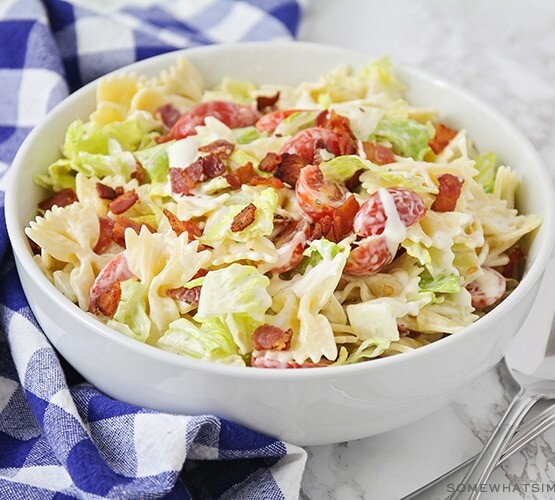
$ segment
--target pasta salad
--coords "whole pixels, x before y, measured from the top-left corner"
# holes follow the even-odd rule
[[[184,57],[154,78],[124,73],[99,80],[96,106],[88,121],[75,120],[67,129],[60,158],[34,180],[50,192],[25,230],[40,268],[63,294],[106,325],[138,341],[188,357],[221,363],[267,368],[303,368],[355,363],[415,349],[462,330],[503,300],[517,285],[525,256],[521,239],[541,224],[539,216],[520,214],[514,204],[519,181],[517,172],[499,163],[494,152],[478,152],[466,132],[443,123],[437,110],[412,106],[404,97],[404,87],[385,58],[355,71],[346,66],[294,87],[258,84],[226,78],[215,88],[206,89],[199,71]]]

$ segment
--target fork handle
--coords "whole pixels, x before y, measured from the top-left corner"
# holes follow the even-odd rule
[[[526,391],[522,389],[513,400],[497,427],[488,441],[482,451],[460,483],[453,494],[449,496],[449,500],[463,500],[461,499],[473,500],[477,499],[482,492],[481,490],[496,466],[506,446],[528,411],[536,401],[535,397]]]

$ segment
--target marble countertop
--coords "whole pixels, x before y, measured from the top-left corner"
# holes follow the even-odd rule
[[[420,67],[465,88],[503,113],[530,139],[555,177],[555,75],[555,2],[536,0],[490,0],[486,2],[478,0],[389,0],[303,0],[304,16],[299,35],[300,40],[326,43],[366,51],[372,56],[388,55],[396,62]],[[500,365],[474,381],[458,394],[455,402],[421,421],[385,434],[353,442],[308,448],[309,457],[302,485],[301,498],[306,500],[337,499],[399,499],[478,452],[505,410],[516,389]],[[489,483],[498,486],[500,493],[483,493],[483,499],[553,499],[553,493],[531,491],[534,485],[551,484],[555,475],[555,430],[551,430],[497,468]],[[456,485],[463,476],[460,472],[421,495],[422,499],[446,498],[450,483]],[[519,335],[526,335],[526,326]]]

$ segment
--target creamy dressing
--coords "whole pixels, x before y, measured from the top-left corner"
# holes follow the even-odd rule
[[[400,218],[396,208],[393,196],[388,192],[386,188],[380,188],[378,191],[379,196],[383,206],[386,217],[385,229],[382,233],[385,239],[387,248],[392,256],[396,254],[398,246],[406,237],[407,231],[406,227]]]
[[[484,296],[488,298],[497,298],[502,295],[505,287],[505,282],[503,277],[498,273],[490,268],[484,267],[481,275],[474,280],[474,283]]]
[[[168,155],[169,168],[185,168],[195,161],[200,156],[198,149],[200,146],[200,142],[197,137],[191,136],[177,141],[175,143],[168,147],[167,151]]]
[[[357,154],[360,158],[365,159],[367,159],[367,156],[364,149],[363,143],[360,139],[358,140],[357,141]]]

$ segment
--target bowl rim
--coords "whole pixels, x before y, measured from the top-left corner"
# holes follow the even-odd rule
[[[555,192],[551,178],[539,154],[527,137],[496,109],[466,90],[427,71],[393,61],[394,70],[399,71],[406,76],[414,75],[435,85],[439,85],[480,107],[495,120],[502,124],[519,142],[530,162],[534,175],[539,176],[540,195],[548,208],[542,218],[542,241],[538,244],[535,259],[514,291],[492,311],[455,334],[414,350],[388,357],[374,359],[349,365],[329,366],[324,369],[258,369],[251,367],[235,366],[190,358],[140,342],[110,328],[81,309],[67,298],[48,280],[32,257],[23,229],[16,224],[17,202],[14,192],[18,183],[18,172],[24,168],[23,161],[34,142],[57,116],[97,86],[99,79],[94,80],[67,97],[50,111],[32,130],[21,145],[9,169],[5,197],[5,220],[14,255],[36,286],[55,300],[62,310],[87,326],[92,334],[101,336],[106,340],[127,348],[132,352],[182,369],[197,370],[241,378],[275,379],[334,378],[365,372],[370,372],[435,355],[436,350],[445,350],[469,337],[484,332],[526,295],[541,277],[551,256],[555,241]],[[271,41],[267,42],[246,42],[204,46],[182,49],[158,55],[120,68],[103,76],[115,75],[124,72],[141,72],[143,67],[154,66],[175,60],[179,56],[218,52],[232,54],[239,50],[292,50],[325,51],[338,57],[374,60],[375,56],[367,52],[318,43],[294,41]]]

